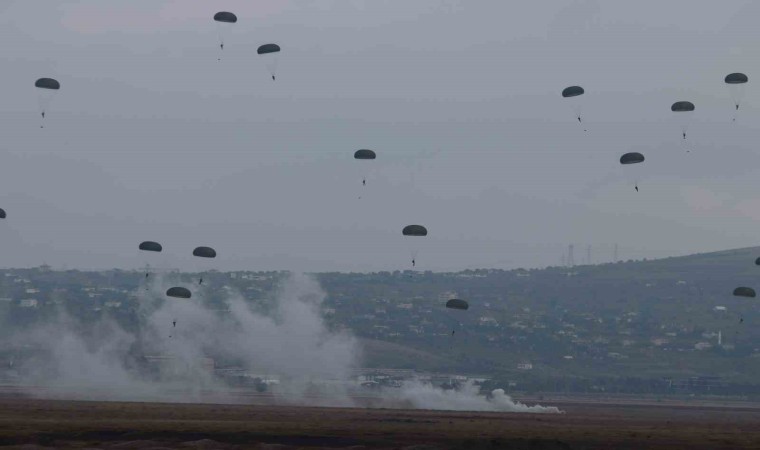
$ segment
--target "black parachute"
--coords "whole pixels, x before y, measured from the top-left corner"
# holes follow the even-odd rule
[[[586,92],[583,88],[579,86],[571,86],[566,88],[562,92],[562,97],[567,99],[574,113],[579,124],[583,124],[582,115],[583,97],[580,97]]]
[[[50,78],[41,78],[35,81],[35,87],[43,89],[58,90],[60,89],[60,84],[57,80]]]
[[[172,287],[166,291],[166,295],[170,297],[178,298],[187,299],[191,298],[191,292],[187,288],[181,287]]]
[[[449,299],[446,303],[446,308],[452,310],[459,310],[464,311],[468,310],[469,304],[464,300],[455,298],[453,299]],[[456,329],[461,327],[462,325],[454,316],[458,313],[453,313],[449,316],[453,322],[453,326],[451,336],[453,338],[456,332]]]
[[[760,257],[759,257],[755,260],[755,264],[759,266],[760,266]]]
[[[643,154],[636,152],[630,152],[620,156],[620,164],[626,166],[633,166],[626,169],[625,168],[626,176],[630,179],[628,180],[633,182],[636,192],[640,191],[639,190],[638,186],[641,175],[641,166],[635,166],[645,161],[645,158]]]
[[[449,299],[446,304],[446,308],[453,309],[464,310],[468,310],[469,306],[468,302],[464,300],[458,299]]]
[[[4,209],[0,208],[0,219],[5,219],[6,217],[6,213]]]
[[[359,149],[354,154],[354,159],[359,160],[371,161],[376,159],[376,154],[373,150],[365,149]],[[367,179],[367,174],[364,172],[363,177],[362,185],[366,187]],[[367,167],[363,163],[362,166]],[[363,197],[359,196],[359,200]]]
[[[586,92],[585,91],[582,87],[578,86],[572,86],[565,88],[562,92],[562,97],[567,98],[579,96],[584,94]]]
[[[50,78],[40,78],[35,81],[35,87],[39,89],[37,92],[40,115],[44,121],[46,113],[53,99],[57,94],[60,89],[60,84],[57,80]],[[45,128],[42,124],[40,128]]]
[[[257,52],[259,55],[273,53],[280,52],[281,49],[279,45],[275,44],[265,44],[258,47]]]
[[[230,12],[219,12],[214,15],[214,20],[218,22],[229,23],[235,23],[237,22],[237,18],[235,14]]]
[[[724,80],[726,84],[743,84],[748,82],[748,76],[742,73],[732,73],[728,75],[727,75]]]
[[[635,164],[640,163],[645,161],[645,157],[641,153],[635,152],[631,152],[625,154],[620,157],[620,164],[624,165]]]
[[[237,18],[234,13],[222,11],[215,14],[214,17],[214,21],[216,22],[220,48],[223,52],[225,43],[225,38],[231,26],[231,24],[235,24],[237,22]],[[222,60],[219,57],[218,60]]]
[[[731,73],[725,77],[724,81],[728,88],[735,106],[736,114],[738,112],[741,102],[745,94],[745,85],[748,81],[747,75],[743,73]],[[736,115],[732,120],[736,121]]]
[[[421,225],[408,225],[403,228],[402,232],[403,236],[408,237],[422,237],[427,236],[428,233],[426,228]],[[415,240],[415,244],[410,244],[410,251],[411,257],[412,267],[416,267],[416,261],[419,250],[418,246],[416,244],[421,241]]]
[[[677,114],[678,121],[680,126],[683,139],[685,140],[687,136],[687,132],[695,109],[695,105],[691,102],[687,101],[679,101],[672,104],[671,111]]]
[[[162,247],[159,243],[152,241],[145,241],[139,244],[139,250],[154,252],[160,252],[162,251]]]
[[[408,225],[403,228],[402,233],[405,236],[427,236],[427,230],[424,226],[418,225]]]
[[[278,59],[281,48],[278,44],[269,44],[261,45],[257,50],[258,55],[261,55],[265,62],[267,68],[270,73],[272,80],[276,80],[276,75],[278,64]]]
[[[676,112],[691,112],[695,110],[695,106],[692,102],[686,101],[679,101],[674,103],[671,107],[671,111]]]
[[[358,160],[372,160],[376,159],[376,154],[374,151],[367,149],[359,149],[361,150],[357,150],[354,154],[354,158]]]
[[[756,297],[756,293],[754,289],[747,287],[738,287],[733,291],[733,295],[739,297],[754,298]]]
[[[205,258],[214,258],[217,256],[216,252],[213,248],[201,246],[196,248],[193,251],[193,256]]]

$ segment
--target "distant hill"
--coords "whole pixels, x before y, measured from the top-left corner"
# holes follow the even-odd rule
[[[361,335],[448,357],[439,361],[438,369],[450,369],[452,358],[459,370],[496,373],[509,377],[528,373],[517,364],[530,363],[534,375],[669,377],[716,376],[740,382],[755,382],[760,371],[760,312],[757,300],[732,297],[733,288],[740,285],[760,288],[760,268],[753,263],[760,250],[755,247],[663,259],[583,266],[507,271],[485,269],[443,274],[428,273],[411,276],[402,272],[371,274],[320,274],[336,310],[336,321],[347,324]],[[443,309],[447,294],[469,300],[470,310],[460,314]],[[453,355],[448,344],[452,320],[460,327]],[[382,352],[372,352],[369,363],[381,365]],[[411,360],[410,367],[422,366]]]
[[[418,370],[439,370],[444,367],[454,365],[452,361],[444,355],[440,355],[398,344],[369,339],[361,339],[361,344],[363,352],[364,361],[368,363],[372,367],[399,369],[403,369],[412,367]]]
[[[519,386],[547,389],[563,385],[575,390],[624,389],[635,384],[644,391],[682,380],[709,378],[713,382],[737,386],[760,385],[760,300],[732,297],[733,288],[744,285],[760,289],[760,268],[753,263],[760,250],[756,247],[646,261],[633,261],[585,266],[508,270],[483,269],[449,273],[413,272],[325,273],[314,275],[327,295],[321,307],[328,327],[351,331],[363,342],[363,366],[486,374]],[[0,338],[37,322],[44,322],[62,309],[82,324],[83,333],[100,318],[112,319],[127,331],[138,333],[141,319],[138,293],[145,274],[133,271],[53,271],[42,269],[6,269],[0,277]],[[204,274],[204,301],[211,310],[225,312],[231,291],[244,298],[256,310],[269,311],[277,294],[277,286],[287,273],[238,271],[233,273],[211,272]],[[468,300],[470,307],[468,311],[448,310],[443,305],[452,297]],[[19,358],[35,349],[0,351],[0,360]],[[195,282],[197,274],[170,274],[179,281]]]

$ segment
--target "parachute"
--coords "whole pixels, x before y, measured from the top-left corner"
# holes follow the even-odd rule
[[[162,247],[159,243],[152,241],[144,241],[139,244],[139,250],[147,252],[152,252],[159,253],[162,251]],[[148,280],[150,272],[149,267],[151,262],[146,258],[145,262],[146,268],[145,279]],[[146,291],[148,288],[146,285]]]
[[[160,252],[162,251],[162,247],[159,243],[151,241],[145,241],[141,243],[140,242],[139,248],[140,250],[152,252]]]
[[[357,150],[354,154],[354,158],[358,160],[372,160],[376,159],[376,154],[374,151],[366,149],[359,149],[361,150]]]
[[[635,164],[639,163],[644,162],[645,158],[641,153],[631,152],[632,153],[627,153],[620,157],[620,163],[623,165]]]
[[[5,219],[7,215],[4,209],[0,208],[0,219]]]
[[[724,81],[728,88],[735,106],[735,111],[738,111],[745,92],[745,86],[748,81],[747,75],[740,73],[731,73],[725,77]],[[733,120],[735,121],[736,117],[734,116]]]
[[[35,86],[38,90],[38,98],[39,110],[43,120],[44,120],[47,109],[55,96],[60,89],[60,84],[57,80],[50,78],[40,78],[35,81]],[[42,124],[40,128],[44,128]]]
[[[566,88],[562,92],[562,97],[565,98],[570,99],[569,101],[578,122],[582,124],[582,102],[580,97],[586,92],[582,87],[578,86],[571,86]]]
[[[213,248],[201,246],[196,248],[193,251],[193,256],[205,258],[215,258],[216,256],[216,252]]]
[[[562,91],[562,95],[565,99],[566,98],[574,97],[582,95],[586,92],[585,91],[582,87],[578,86],[571,86],[566,88]]]
[[[692,102],[686,101],[679,101],[672,104],[671,109],[672,112],[677,113],[677,117],[679,120],[683,139],[686,139],[688,128],[695,110],[695,106]]]
[[[758,257],[755,261],[755,265],[756,265],[760,266],[760,257]]]
[[[694,104],[688,101],[679,101],[674,103],[671,107],[671,111],[676,112],[691,112],[695,110],[695,108]]]
[[[226,12],[217,12],[213,18],[217,25],[217,31],[219,40],[220,48],[223,52],[224,48],[225,38],[231,24],[235,24],[237,22],[237,18],[235,14],[230,12]]]
[[[56,90],[60,90],[60,84],[57,80],[50,78],[39,78],[35,83],[35,87],[43,89]]]
[[[733,291],[733,295],[739,297],[754,298],[756,297],[756,293],[754,289],[747,287],[738,287]]]
[[[458,299],[452,299],[448,300],[445,306],[450,309],[464,310],[468,310],[469,306],[468,302],[464,300]]]
[[[193,256],[204,258],[216,258],[217,255],[215,250],[210,247],[200,246],[193,249]],[[199,279],[199,285],[203,285],[203,280],[202,275]],[[202,271],[200,267],[197,270]]]
[[[626,166],[634,165],[639,164],[645,161],[645,158],[643,154],[636,152],[630,152],[625,154],[620,157],[620,164]],[[632,182],[634,183],[635,189],[638,193],[638,184],[640,176],[641,176],[639,168],[628,168],[625,173],[629,174],[632,178]]]
[[[359,149],[354,154],[354,159],[359,160],[372,160],[376,159],[376,154],[374,151],[367,149]],[[367,174],[363,172],[363,179],[362,184],[366,186]]]
[[[281,48],[276,44],[264,44],[266,45],[262,45],[257,49],[257,53],[260,55],[272,53],[280,52]]]
[[[219,12],[214,15],[214,20],[218,22],[227,23],[235,23],[237,22],[237,18],[235,14],[230,12]]]
[[[275,44],[267,44],[259,46],[257,50],[257,54],[262,56],[265,60],[267,68],[268,69],[273,80],[275,80],[276,76],[276,72],[278,63],[278,57],[281,49],[279,45]]]
[[[181,287],[173,287],[166,290],[166,295],[170,297],[177,298],[188,299],[192,297],[191,292],[187,288]]]
[[[427,230],[424,226],[418,225],[408,225],[403,228],[402,233],[405,236],[416,236],[420,237],[427,236]]]
[[[427,236],[428,231],[424,226],[418,225],[408,225],[403,228],[402,232],[403,236],[410,237],[422,237]],[[419,250],[417,246],[411,246],[410,251],[412,259],[412,266],[416,268],[416,260]]]
[[[451,335],[452,339],[454,338],[456,329],[461,328],[462,324],[461,323],[456,316],[458,314],[453,311],[464,311],[468,310],[469,306],[468,302],[464,300],[456,298],[448,300],[444,306],[454,314],[446,314],[451,319],[452,323],[452,331]],[[453,346],[453,340],[452,343]]]

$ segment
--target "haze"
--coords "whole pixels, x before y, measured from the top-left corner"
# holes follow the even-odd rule
[[[339,271],[395,270],[409,267],[409,251],[400,231],[406,224],[423,223],[430,232],[418,256],[420,270],[454,270],[477,267],[527,267],[557,264],[568,243],[594,246],[594,261],[609,261],[616,242],[622,258],[657,257],[755,245],[760,216],[757,91],[753,88],[760,66],[759,4],[748,1],[597,1],[508,2],[498,1],[221,1],[50,2],[23,0],[0,5],[2,80],[0,110],[0,204],[9,214],[0,226],[1,266],[138,267],[144,263],[136,244],[149,239],[163,243],[167,266],[196,270],[190,251],[199,244],[217,249],[216,269]],[[40,77],[55,77],[63,85],[41,130],[33,81]],[[685,146],[668,106],[678,100],[692,100],[698,108]],[[647,158],[637,194],[617,162],[621,153],[640,150]],[[738,118],[722,78],[730,72],[747,72],[750,79]],[[584,134],[559,92],[574,83],[585,87]],[[283,46],[276,83],[256,56],[256,46],[271,42]],[[234,10],[240,19],[227,38],[221,62],[213,12]],[[359,147],[378,151],[363,189],[364,167],[351,158]]]

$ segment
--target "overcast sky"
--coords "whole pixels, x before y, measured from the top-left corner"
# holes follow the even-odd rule
[[[9,215],[0,225],[0,267],[48,265],[73,268],[139,267],[149,260],[136,249],[141,240],[157,240],[165,246],[160,264],[183,268],[328,270],[361,271],[410,268],[410,244],[419,241],[418,269],[447,270],[481,267],[534,267],[558,264],[568,244],[575,243],[577,263],[592,244],[594,262],[609,261],[616,242],[622,258],[657,257],[757,245],[760,234],[760,90],[754,88],[760,69],[760,1],[623,1],[285,0],[59,1],[25,0],[0,2],[0,56],[2,63],[0,114],[0,205]],[[41,130],[35,79],[50,76],[62,82]],[[736,121],[724,75],[742,71],[751,78]],[[669,106],[677,100],[692,100],[697,106],[686,144]],[[575,83],[584,87],[584,132],[559,92]],[[273,41],[282,47],[276,81],[272,81],[255,48]],[[239,22],[230,27],[221,61],[214,12],[235,11]],[[618,164],[619,155],[631,151],[644,152],[646,161],[633,176]],[[216,261],[196,261],[189,255],[196,245],[211,245],[220,253]],[[430,236],[414,241],[400,236],[403,225],[425,224]],[[376,149],[379,158],[369,163],[352,160],[358,148]]]

